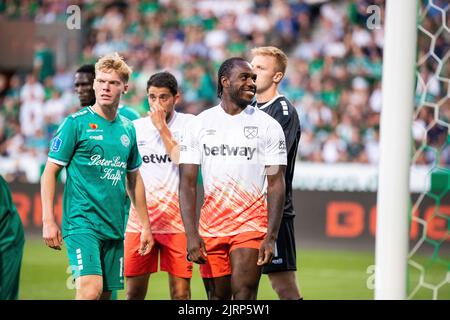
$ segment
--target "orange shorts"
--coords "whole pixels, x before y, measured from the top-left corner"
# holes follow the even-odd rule
[[[203,239],[205,243],[207,254],[207,262],[200,265],[200,273],[203,278],[212,278],[225,276],[231,274],[231,268],[230,253],[234,250],[240,248],[250,248],[259,249],[262,241],[267,233],[252,231],[250,232],[244,232],[236,235],[223,237],[204,237]]]
[[[186,278],[191,278],[193,265],[186,260],[186,247],[187,247],[185,234],[180,233],[176,234],[153,234],[155,243],[150,253],[145,256],[139,255],[138,251],[140,243],[140,233],[136,233],[126,232],[125,236],[124,253],[125,260],[124,269],[124,273],[126,277],[138,276],[158,272],[158,253],[160,258],[160,270],[165,271],[177,277]]]

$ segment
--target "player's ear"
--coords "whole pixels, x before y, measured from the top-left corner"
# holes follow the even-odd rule
[[[174,105],[176,105],[180,100],[180,94],[178,91],[174,97]]]
[[[229,87],[230,83],[228,78],[224,76],[221,77],[221,82],[223,87]]]
[[[279,83],[282,79],[284,76],[285,75],[281,72],[276,72],[274,76],[273,75],[273,80],[275,83]]]
[[[124,89],[122,93],[122,94],[126,94],[128,90],[128,84],[126,84],[124,85]]]

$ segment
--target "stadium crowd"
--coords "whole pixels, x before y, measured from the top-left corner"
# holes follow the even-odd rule
[[[335,1],[269,0],[236,1],[232,0],[160,1],[0,1],[0,19],[28,19],[44,25],[66,20],[66,7],[74,3],[80,6],[83,18],[83,48],[77,65],[66,67],[56,64],[55,54],[43,40],[36,44],[33,71],[26,74],[19,72],[11,76],[0,73],[0,158],[8,173],[5,178],[12,180],[38,182],[40,167],[45,164],[50,139],[65,116],[80,108],[73,90],[73,73],[80,65],[95,62],[99,57],[112,52],[119,52],[133,68],[129,91],[123,98],[123,103],[144,115],[148,109],[145,88],[148,76],[158,71],[167,70],[174,74],[181,86],[182,100],[177,107],[177,111],[196,114],[217,103],[215,79],[218,67],[222,61],[231,56],[249,57],[250,49],[257,46],[274,45],[289,53],[289,68],[280,90],[297,108],[303,130],[297,158],[302,161],[325,163],[351,162],[376,164],[379,156],[379,134],[383,38],[382,19],[380,27],[368,28],[369,6],[376,5],[384,17],[384,0]],[[440,102],[439,119],[448,123],[450,118],[450,99],[442,99],[448,93],[444,82],[434,76],[438,60],[443,59],[450,46],[449,33],[444,30],[436,39],[434,50],[430,50],[430,37],[424,32],[419,32],[419,71],[420,79],[417,86],[417,105]],[[436,161],[445,166],[450,165],[450,149],[447,142],[447,127],[434,121],[434,107],[426,106],[415,115],[413,130],[416,150],[422,150],[414,160],[417,164],[432,164]],[[429,7],[422,24],[427,31],[437,33],[442,23],[442,11]],[[450,64],[444,62],[441,76],[449,78]],[[449,5],[446,0],[438,0],[433,3],[442,8]],[[30,173],[30,164],[38,164],[37,172]],[[450,26],[450,14],[446,13],[446,22]],[[442,149],[440,155],[431,147]]]

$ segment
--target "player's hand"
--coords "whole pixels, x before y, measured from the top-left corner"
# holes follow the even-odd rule
[[[167,125],[166,120],[166,113],[167,113],[159,103],[155,101],[151,106],[151,110],[148,113],[154,126],[158,129],[157,130],[161,131],[163,127]]]
[[[202,238],[197,234],[195,235],[191,235],[187,237],[187,260],[198,264],[205,264],[207,260],[207,256],[206,247],[204,242]]]
[[[154,241],[153,236],[150,229],[148,228],[147,228],[142,230],[140,237],[140,247],[138,251],[138,253],[142,256],[149,254],[154,244]]]
[[[62,236],[61,231],[58,225],[53,221],[52,222],[48,221],[43,223],[43,238],[46,245],[51,248],[57,250],[61,250],[62,242]]]
[[[265,238],[261,244],[259,251],[257,265],[260,266],[268,264],[272,261],[274,254],[275,240],[271,240],[267,238]]]

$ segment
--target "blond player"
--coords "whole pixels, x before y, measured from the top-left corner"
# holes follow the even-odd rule
[[[123,289],[123,245],[126,192],[128,192],[137,211],[140,222],[143,227],[138,243],[138,252],[142,255],[148,254],[153,246],[153,240],[145,206],[146,202],[143,183],[139,171],[142,161],[137,148],[135,129],[132,122],[117,113],[121,95],[127,91],[131,69],[119,55],[115,54],[100,58],[95,67],[94,89],[96,101],[93,106],[89,106],[67,117],[60,127],[52,140],[47,163],[41,179],[41,191],[43,214],[43,237],[47,246],[60,251],[64,239],[72,271],[77,283],[76,299],[110,299],[111,291]],[[67,179],[64,190],[62,233],[56,222],[53,206],[57,177],[63,166],[67,171]]]

